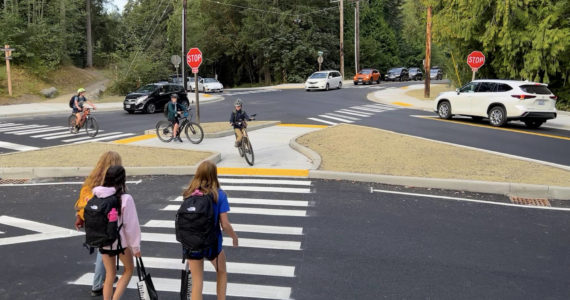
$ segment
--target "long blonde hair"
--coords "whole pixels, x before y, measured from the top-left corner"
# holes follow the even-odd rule
[[[190,182],[188,188],[184,192],[182,197],[186,198],[190,197],[193,192],[198,189],[205,194],[212,194],[216,203],[218,200],[218,190],[220,186],[217,175],[217,168],[215,164],[209,161],[204,161],[199,165],[197,170],[194,176]]]
[[[87,187],[91,189],[97,186],[103,185],[106,173],[110,166],[122,166],[122,161],[121,157],[117,152],[113,151],[108,151],[101,155],[95,167],[90,174],[86,179],[82,187]]]

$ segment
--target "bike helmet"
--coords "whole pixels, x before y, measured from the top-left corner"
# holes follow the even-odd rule
[[[83,88],[79,88],[77,91],[78,94],[84,92],[85,92],[87,91]]]
[[[178,100],[179,98],[180,97],[176,94],[171,94],[170,98],[174,98]]]
[[[243,106],[243,101],[239,98],[235,101],[234,106],[241,106],[239,107]]]

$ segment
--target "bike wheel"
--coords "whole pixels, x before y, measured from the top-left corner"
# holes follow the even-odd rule
[[[191,143],[196,144],[200,144],[204,137],[203,128],[198,124],[193,122],[189,122],[185,127],[185,134],[187,138]]]
[[[88,136],[93,137],[95,137],[97,134],[99,130],[99,127],[97,122],[96,119],[92,118],[88,118],[86,121],[85,125],[85,129]]]
[[[159,139],[163,142],[168,142],[172,141],[173,137],[173,128],[172,124],[168,121],[159,121],[156,126],[156,133]]]
[[[244,157],[247,163],[251,166],[255,165],[254,164],[254,152],[252,148],[251,144],[248,138],[244,137],[242,141],[244,150]]]
[[[68,118],[68,122],[67,123],[71,133],[73,133],[75,129],[76,123],[76,116],[74,115],[72,115]]]

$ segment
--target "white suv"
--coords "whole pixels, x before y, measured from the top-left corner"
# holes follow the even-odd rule
[[[440,118],[449,119],[454,115],[461,115],[470,116],[475,120],[480,120],[487,117],[492,126],[501,126],[511,120],[521,120],[530,128],[538,128],[547,120],[556,118],[557,114],[555,106],[557,97],[549,90],[546,84],[523,81],[499,80],[474,80],[454,92],[445,92],[440,94],[434,102],[434,111],[438,113]]]
[[[342,88],[342,77],[339,71],[320,71],[314,73],[309,77],[305,83],[305,90],[307,91],[319,89],[324,90],[328,90],[334,88],[338,89]]]

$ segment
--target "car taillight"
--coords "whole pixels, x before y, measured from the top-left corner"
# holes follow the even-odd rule
[[[558,97],[554,95],[549,97],[552,99],[555,100],[559,99],[558,98]]]
[[[536,96],[529,95],[525,95],[523,94],[521,95],[510,95],[514,98],[517,98],[521,100],[536,98]]]

